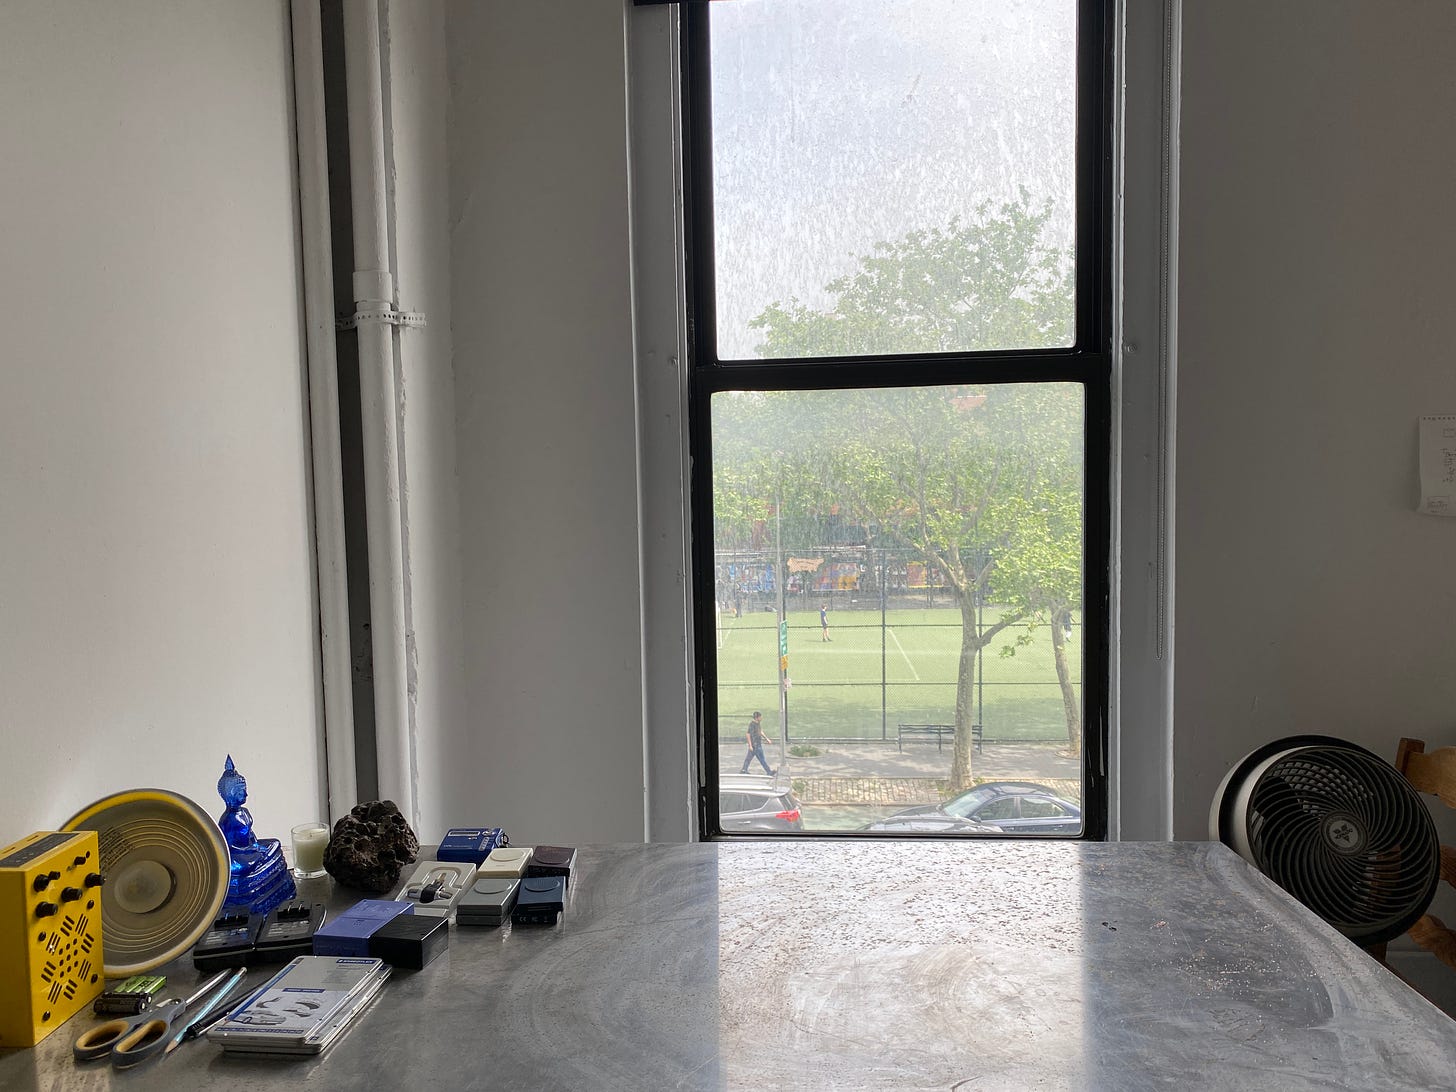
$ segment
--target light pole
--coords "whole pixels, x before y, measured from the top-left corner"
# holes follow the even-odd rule
[[[782,502],[780,494],[775,500],[775,550],[776,558],[775,579],[778,603],[777,611],[780,655],[779,664],[780,741],[780,768],[785,767],[789,727],[787,698],[788,674],[786,600],[787,569],[784,561],[781,538]]]
[[[884,541],[876,534],[880,555],[879,577],[881,605],[881,623],[882,669],[881,674],[882,706],[882,742],[887,741],[887,564]]]

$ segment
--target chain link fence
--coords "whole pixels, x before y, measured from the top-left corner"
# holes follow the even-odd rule
[[[900,724],[953,724],[965,634],[991,627],[1004,615],[992,589],[987,602],[962,612],[960,598],[933,569],[903,554],[860,548],[821,556],[812,571],[792,572],[784,593],[788,640],[787,739],[799,741],[896,741]],[[717,621],[719,736],[724,741],[741,739],[750,714],[756,709],[780,732],[778,598],[771,557],[720,554]],[[1064,700],[1056,672],[1049,624],[1013,624],[972,655],[971,709],[985,741],[1063,741],[1068,738]],[[1065,626],[1067,662],[1080,708],[1081,630],[1076,612],[1056,623]]]

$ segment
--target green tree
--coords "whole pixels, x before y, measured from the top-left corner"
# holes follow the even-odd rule
[[[1077,384],[1042,384],[723,394],[714,399],[713,427],[720,521],[738,522],[742,513],[777,497],[798,511],[826,511],[833,505],[890,541],[912,549],[954,587],[962,616],[951,783],[958,788],[971,783],[973,706],[978,654],[1010,626],[1036,623],[1073,604],[1077,594],[1070,584],[1052,586],[1042,572],[1080,571],[1080,524],[1061,519],[1029,520],[1027,515],[1053,506],[1052,491],[1080,479],[1081,389]],[[1074,302],[1066,256],[1043,241],[1050,211],[1033,209],[1024,196],[995,210],[983,205],[973,219],[907,235],[898,242],[878,245],[854,273],[828,284],[829,305],[815,310],[795,300],[767,307],[750,325],[763,332],[760,354],[773,357],[833,357],[885,353],[963,351],[1070,343]],[[985,629],[976,628],[976,601],[993,591],[1004,609]],[[1037,570],[1036,556],[1055,554],[1053,569]]]
[[[1034,209],[1024,191],[1020,199],[993,209],[989,203],[980,206],[971,220],[954,220],[946,227],[911,232],[895,243],[879,243],[854,272],[826,285],[833,304],[820,311],[795,300],[770,305],[748,325],[764,334],[757,352],[767,358],[852,356],[925,352],[989,350],[1064,345],[1073,342],[1073,289],[1070,264],[1062,250],[1043,241],[1051,215],[1050,206]]]
[[[1082,573],[1080,551],[1073,545],[1081,541],[1082,527],[1081,490],[1047,487],[1019,504],[1020,511],[1012,516],[1012,530],[1001,570],[1011,600],[1026,622],[1026,633],[1002,650],[1004,655],[1014,655],[1017,648],[1029,642],[1037,626],[1048,623],[1056,675],[1063,703],[1069,751],[1079,754],[1082,744],[1081,706],[1072,676],[1067,647],[1072,612],[1081,606]]]

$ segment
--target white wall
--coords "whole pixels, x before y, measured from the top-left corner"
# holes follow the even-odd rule
[[[1450,350],[1456,240],[1456,85],[1449,62],[1456,49],[1456,6],[1425,0],[1284,0],[1280,3],[1228,0],[1184,5],[1179,308],[1175,833],[1204,838],[1210,797],[1223,771],[1255,746],[1283,735],[1312,732],[1349,738],[1391,758],[1401,734],[1456,744],[1456,521],[1416,516],[1416,417],[1427,412],[1456,412],[1456,363]]]
[[[127,5],[11,3],[0,49],[6,163],[0,176],[0,288],[16,316],[0,366],[9,393],[0,406],[0,720],[17,763],[4,776],[0,815],[18,830],[53,823],[100,793],[152,779],[210,802],[220,750],[232,747],[253,778],[255,811],[273,825],[321,807],[285,4],[147,0]],[[1387,754],[1402,731],[1448,740],[1455,732],[1453,524],[1413,515],[1414,416],[1456,407],[1456,369],[1441,355],[1455,219],[1448,200],[1456,147],[1447,130],[1456,90],[1444,73],[1456,19],[1446,4],[1289,1],[1278,5],[1189,3],[1185,8],[1180,332],[1177,833],[1200,837],[1212,785],[1231,761],[1266,738],[1299,730],[1350,735]],[[642,821],[642,556],[663,572],[681,550],[654,551],[663,527],[638,528],[637,484],[682,468],[635,462],[638,391],[672,413],[672,338],[659,329],[633,376],[626,67],[622,0],[386,5],[401,305],[428,313],[429,327],[400,335],[416,726],[423,829],[488,818],[543,840],[640,838]],[[680,636],[657,633],[653,662],[681,659]]]
[[[144,2],[127,5],[11,3],[0,51],[5,166],[0,177],[0,289],[11,310],[0,412],[0,711],[8,750],[0,817],[23,834],[112,789],[153,780],[210,802],[218,752],[231,746],[253,775],[255,811],[274,825],[321,806],[284,4]],[[1456,102],[1443,62],[1456,42],[1456,13],[1446,4],[1289,1],[1185,6],[1181,201],[1176,833],[1200,837],[1209,796],[1223,769],[1259,742],[1294,731],[1331,731],[1389,753],[1400,733],[1456,738],[1454,523],[1413,515],[1415,415],[1456,409],[1456,369],[1443,353],[1456,215],[1449,200],[1456,152],[1447,124]],[[491,818],[561,840],[641,836],[642,695],[622,4],[454,4],[442,22],[436,5],[392,5],[396,150],[402,303],[432,316],[402,355],[421,784],[439,781],[422,825]],[[569,792],[541,790],[570,769]]]
[[[457,823],[492,821],[506,827],[517,840],[576,843],[642,840],[644,829],[642,650],[628,178],[625,6],[622,0],[555,0],[551,3],[455,3],[448,8],[451,295],[459,472],[466,707],[440,776],[441,813]]]
[[[275,835],[322,812],[321,741],[300,317],[288,13],[285,2],[127,0],[127,4],[7,2],[0,47],[0,294],[7,312],[0,357],[0,786],[0,843],[55,825],[103,794],[143,786],[174,788],[219,813],[215,784],[228,750],[248,777],[260,833]]]

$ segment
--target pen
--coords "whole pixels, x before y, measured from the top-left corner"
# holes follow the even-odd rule
[[[221,983],[229,977],[229,972],[224,970],[216,973],[201,984],[186,1000],[187,1005],[190,1006],[209,993]]]
[[[246,967],[239,967],[230,974],[222,972],[207,983],[203,990],[209,989],[220,980],[226,979],[213,995],[196,1013],[189,1024],[178,1030],[165,1049],[164,1055],[174,1050],[183,1040],[188,1028],[202,1020],[217,1007],[218,1003],[228,994],[247,973]],[[194,997],[201,996],[204,991],[200,991]]]
[[[184,1034],[184,1041],[199,1037],[207,1031],[210,1027],[224,1019],[236,1007],[236,1002],[241,999],[250,998],[249,992],[245,989],[238,991],[224,1003],[220,1005],[212,1012],[188,1026]],[[254,994],[261,992],[261,988],[254,991]]]

